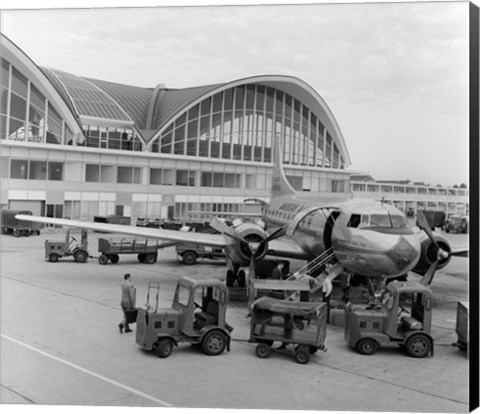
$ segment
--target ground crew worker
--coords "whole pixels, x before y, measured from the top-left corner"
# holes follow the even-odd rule
[[[283,271],[284,265],[283,261],[279,261],[277,264],[277,266],[273,269],[272,274],[272,279],[278,280],[282,280],[283,276]]]
[[[121,306],[123,313],[124,318],[122,322],[118,325],[120,333],[123,333],[124,328],[126,333],[132,331],[129,327],[127,320],[127,311],[135,308],[136,298],[136,289],[131,281],[131,275],[128,273],[124,275],[124,280],[121,284]]]

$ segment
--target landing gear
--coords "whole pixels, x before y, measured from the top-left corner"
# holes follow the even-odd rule
[[[237,283],[238,287],[242,287],[242,288],[246,286],[246,274],[244,270],[237,267],[236,266],[235,270],[229,269],[227,270],[226,277],[226,286],[228,287],[232,287]]]

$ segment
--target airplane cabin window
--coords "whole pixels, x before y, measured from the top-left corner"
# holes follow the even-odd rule
[[[358,214],[352,214],[348,223],[347,226],[348,227],[356,228],[359,227],[361,220],[361,216]]]

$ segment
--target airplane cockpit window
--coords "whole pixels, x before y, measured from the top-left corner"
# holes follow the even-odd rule
[[[352,214],[348,223],[347,226],[347,227],[358,228],[361,222],[361,216],[357,214]]]
[[[392,227],[397,228],[403,228],[408,227],[408,224],[405,217],[398,215],[391,215],[390,217],[391,219]]]
[[[392,227],[392,225],[389,216],[386,214],[374,214],[370,215],[370,226],[375,227]]]

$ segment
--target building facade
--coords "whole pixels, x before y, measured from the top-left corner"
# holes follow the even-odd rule
[[[447,216],[452,215],[469,215],[469,192],[468,188],[460,188],[433,186],[426,185],[422,183],[413,183],[397,181],[377,181],[369,176],[365,178],[353,175],[351,177],[351,187],[355,198],[363,198],[368,199],[383,200],[393,205],[409,215],[413,215],[420,210],[426,210],[443,211]]]
[[[283,157],[286,174],[296,190],[325,193],[330,197],[346,198],[350,193],[348,168],[350,160],[342,134],[333,115],[321,97],[307,84],[296,78],[285,76],[256,76],[226,83],[183,89],[169,89],[160,84],[150,89],[79,77],[59,70],[39,67],[8,39],[2,36],[0,131],[1,145],[1,207],[31,211],[35,214],[78,219],[91,219],[97,215],[120,215],[153,218],[201,219],[213,212],[226,214],[246,211],[245,198],[256,198],[268,201],[271,179],[273,142],[283,136]]]

